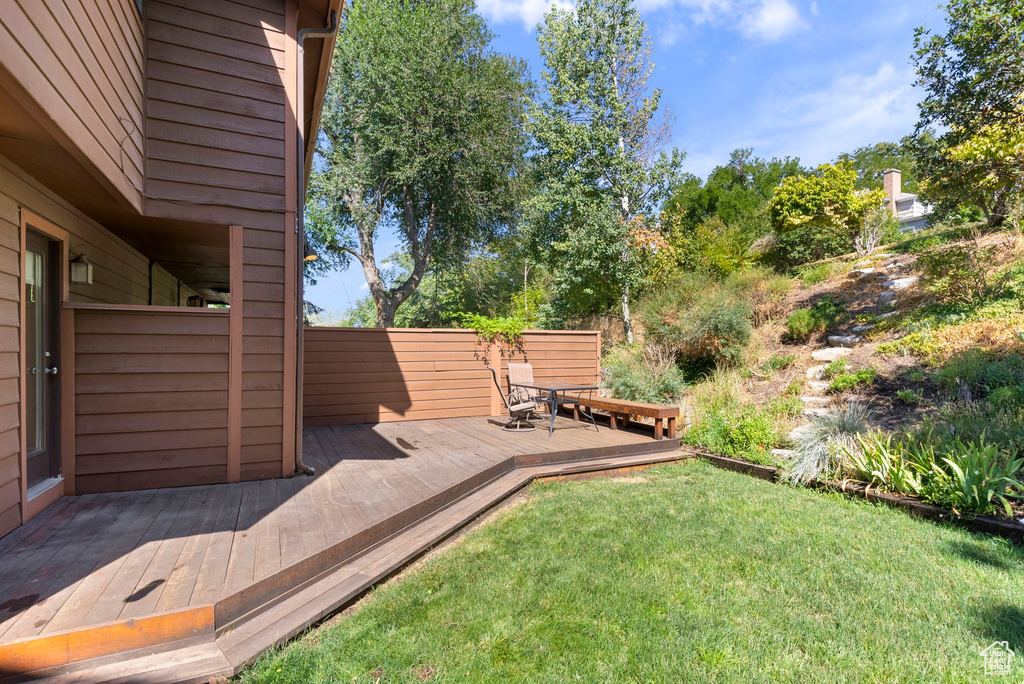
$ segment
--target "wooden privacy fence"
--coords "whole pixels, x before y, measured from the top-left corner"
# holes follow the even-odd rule
[[[476,349],[476,333],[468,329],[384,329],[309,327],[305,330],[303,396],[305,426],[476,416],[501,415],[503,407],[483,358],[487,355],[496,369],[500,364],[502,386],[506,387],[506,363],[494,349]],[[523,334],[527,345],[526,358],[533,366],[536,379],[588,383],[600,380],[600,332],[591,331],[528,331]]]

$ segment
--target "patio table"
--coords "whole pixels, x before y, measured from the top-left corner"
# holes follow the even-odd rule
[[[579,399],[584,392],[591,392],[600,388],[597,384],[582,384],[559,382],[534,381],[529,383],[510,383],[512,387],[516,387],[544,392],[545,396],[542,400],[547,403],[551,414],[549,429],[549,438],[552,434],[557,411],[559,406],[571,403],[579,405]],[[592,413],[588,414],[582,408],[578,406],[579,411],[586,417],[590,419],[597,430],[596,421]],[[576,399],[568,398],[566,396],[575,393]]]

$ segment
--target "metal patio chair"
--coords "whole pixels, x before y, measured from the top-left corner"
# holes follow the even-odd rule
[[[536,430],[536,426],[529,422],[530,418],[539,405],[533,400],[521,400],[516,393],[511,393],[507,396],[502,390],[496,369],[489,367],[499,394],[510,415],[510,420],[501,429],[512,432],[523,432]]]

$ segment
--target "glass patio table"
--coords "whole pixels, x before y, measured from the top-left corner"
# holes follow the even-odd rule
[[[577,410],[592,421],[596,430],[597,426],[593,414],[585,412],[580,405],[580,401],[584,392],[589,393],[600,388],[597,384],[582,384],[559,382],[534,381],[527,383],[509,383],[513,387],[530,389],[545,393],[542,399],[548,406],[551,414],[549,429],[549,438],[552,434],[558,407],[567,404],[576,404]],[[576,395],[573,399],[571,395]]]

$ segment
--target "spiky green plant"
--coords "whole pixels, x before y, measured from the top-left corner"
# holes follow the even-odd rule
[[[795,455],[785,466],[783,476],[785,480],[795,484],[803,484],[823,476],[840,474],[846,454],[857,448],[856,436],[868,432],[872,411],[858,402],[850,402],[844,406],[822,415],[809,415],[810,425],[796,437]]]

